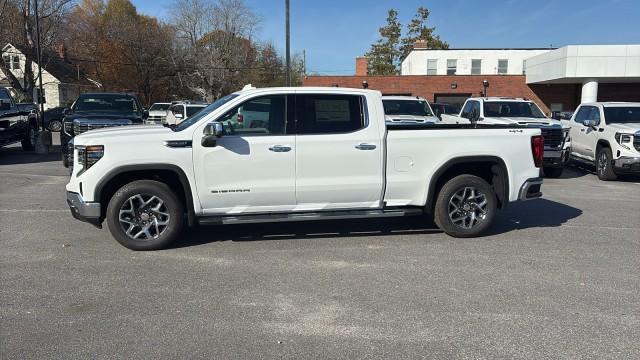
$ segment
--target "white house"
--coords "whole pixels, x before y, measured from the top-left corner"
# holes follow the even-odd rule
[[[86,77],[79,67],[69,62],[66,57],[64,46],[60,46],[59,53],[47,51],[42,51],[42,79],[45,101],[45,109],[66,105],[74,101],[81,93],[99,90],[100,84]],[[1,51],[2,64],[0,64],[0,84],[12,88],[20,93],[24,93],[24,72],[27,58],[31,60],[33,74],[36,80],[38,76],[38,63],[35,55],[21,46],[6,44]]]
[[[546,48],[523,48],[519,49],[499,48],[453,49],[436,50],[427,48],[418,42],[411,53],[402,61],[401,70],[401,75],[522,75],[526,73],[525,59],[548,52],[554,49]]]

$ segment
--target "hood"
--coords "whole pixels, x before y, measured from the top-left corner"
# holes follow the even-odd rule
[[[95,140],[104,142],[109,140],[109,138],[114,138],[122,139],[126,137],[131,137],[136,138],[143,136],[155,135],[164,133],[169,134],[174,132],[170,129],[161,125],[134,125],[132,126],[113,127],[93,130],[81,134],[75,137],[75,143],[82,142],[83,144],[89,141]],[[131,142],[134,143],[136,140],[132,138]]]
[[[483,120],[489,123],[498,124],[506,124],[504,125],[512,124],[516,124],[526,126],[548,126],[561,125],[560,121],[552,119],[546,118],[540,118],[518,117],[490,117]]]
[[[167,110],[150,110],[149,113],[150,116],[166,116],[167,114]]]
[[[607,124],[607,126],[613,129],[619,130],[625,133],[634,133],[640,131],[640,123],[614,123],[612,124]]]
[[[428,116],[406,115],[385,115],[385,122],[401,122],[416,123],[433,122],[431,123],[439,122],[438,118],[434,116]]]
[[[76,120],[89,123],[90,122],[100,122],[116,120],[122,120],[124,119],[129,120],[132,122],[142,122],[142,116],[137,114],[127,113],[120,113],[80,112],[75,113],[71,114],[65,116],[64,121],[71,121],[76,122]]]

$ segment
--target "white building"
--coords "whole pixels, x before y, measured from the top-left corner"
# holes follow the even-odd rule
[[[621,84],[617,87],[622,88],[622,84],[640,84],[640,45],[571,45],[528,58],[526,62],[527,69],[526,84],[544,84],[548,85],[559,84],[574,84],[581,85],[581,103],[592,102],[599,100],[598,92],[599,84],[606,84],[615,91],[615,84]],[[619,96],[623,95],[618,92]]]
[[[87,78],[77,65],[71,64],[66,58],[63,46],[58,53],[42,51],[42,79],[45,101],[45,109],[66,105],[75,100],[81,93],[99,90],[100,84]],[[18,93],[24,94],[24,75],[27,57],[31,60],[31,68],[36,80],[38,75],[38,64],[35,56],[19,46],[7,44],[1,49],[0,80],[0,85],[12,88]]]
[[[551,48],[507,49],[500,48],[492,49],[453,49],[439,50],[423,48],[418,42],[412,51],[402,62],[401,75],[524,75],[527,71],[525,60],[531,57],[549,52]]]

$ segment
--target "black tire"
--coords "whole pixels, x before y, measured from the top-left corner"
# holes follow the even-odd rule
[[[62,129],[62,122],[59,120],[51,120],[48,125],[49,130],[52,132],[60,132]]]
[[[34,150],[35,146],[35,131],[33,127],[29,124],[27,126],[27,131],[25,137],[21,142],[22,149],[25,151],[30,151]]]
[[[122,245],[132,250],[154,250],[163,249],[177,239],[181,232],[184,224],[184,208],[183,204],[166,184],[151,180],[138,180],[125,185],[116,192],[109,202],[106,214],[107,225],[113,237]],[[156,202],[150,205],[136,207],[154,197],[162,201],[163,206],[156,211],[151,208]],[[168,222],[162,230],[154,226],[148,227],[149,223],[153,223],[157,219]],[[146,227],[148,232],[144,235],[146,239],[134,238]],[[121,211],[124,213],[122,222],[120,217]],[[128,229],[132,236],[127,234]],[[138,195],[144,200],[139,200]],[[152,235],[149,239],[146,235]]]
[[[610,148],[606,147],[602,147],[598,149],[596,156],[596,172],[599,179],[604,181],[608,181],[615,180],[617,177],[613,169],[612,162],[612,153]]]
[[[545,177],[552,178],[558,178],[562,175],[564,168],[562,167],[544,167],[543,170]]]
[[[461,238],[478,236],[485,232],[492,224],[495,219],[497,208],[497,200],[496,195],[492,187],[482,178],[472,175],[459,175],[446,182],[438,194],[435,206],[434,216],[434,220],[437,226],[447,234],[453,237]],[[461,224],[454,220],[463,217],[468,220],[469,227],[466,227],[467,223],[464,219]],[[486,203],[483,208],[484,215],[479,209],[478,203],[482,204],[486,199]],[[475,189],[476,198],[472,200],[472,193],[467,189]],[[483,194],[483,198],[479,198],[479,194]],[[461,193],[468,194],[468,196],[460,195]],[[470,212],[476,213],[475,217]],[[454,212],[457,207],[458,212]],[[479,218],[477,214],[481,214]]]

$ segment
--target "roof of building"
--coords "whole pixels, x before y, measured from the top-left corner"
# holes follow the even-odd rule
[[[421,51],[432,50],[442,50],[446,51],[461,50],[489,50],[493,51],[500,50],[520,50],[524,51],[531,50],[554,50],[557,48],[549,47],[546,47],[542,48],[455,48],[441,49],[419,48],[413,48],[413,50]]]
[[[74,84],[92,86],[96,85],[94,82],[90,81],[78,66],[68,61],[61,58],[57,53],[47,50],[42,50],[41,59],[42,57],[42,69],[45,70],[61,82],[67,84]],[[13,44],[7,44],[3,47],[3,51],[9,45],[14,47],[32,61],[32,62],[37,63],[37,58],[36,54],[25,47]]]

